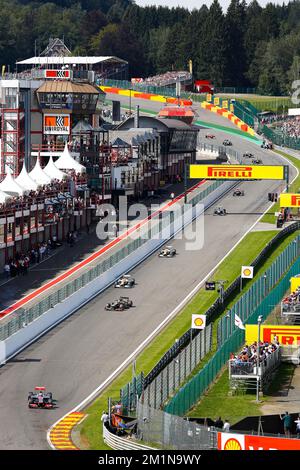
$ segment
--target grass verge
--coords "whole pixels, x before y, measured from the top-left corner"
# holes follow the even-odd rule
[[[280,203],[279,201],[273,205],[271,209],[271,212],[266,213],[262,219],[261,218],[261,222],[268,223],[274,223],[274,225],[276,221],[275,212],[280,212]],[[286,153],[279,150],[274,150],[275,152],[291,161],[299,171],[300,173],[300,160]],[[292,192],[297,192],[299,191],[300,181],[300,174],[295,180],[289,187],[289,192],[294,193]]]
[[[283,363],[278,369],[268,390],[262,399],[262,403],[256,403],[255,398],[255,391],[242,394],[231,395],[229,382],[228,367],[224,368],[215,382],[209,390],[199,402],[190,411],[188,416],[192,417],[217,419],[220,415],[223,419],[228,419],[231,425],[235,424],[245,417],[252,416],[259,416],[263,414],[263,405],[271,401],[273,396],[277,396],[289,388],[294,375],[295,367],[293,364]]]
[[[143,371],[146,375],[180,335],[187,331],[190,326],[190,315],[196,311],[205,311],[213,302],[217,296],[217,292],[207,291],[202,288],[199,292],[187,306],[137,358],[137,372]],[[94,449],[106,449],[102,439],[102,431],[100,423],[100,417],[103,410],[107,408],[108,397],[119,398],[119,391],[125,384],[131,380],[132,371],[129,366],[85,411],[89,415],[80,426],[81,435],[84,441],[89,443],[89,448]],[[266,232],[250,232],[231,254],[220,266],[216,271],[213,277],[215,279],[227,279],[230,283],[239,275],[241,264],[249,264],[263,248],[275,235],[276,231],[270,231]],[[290,241],[290,237],[287,237],[272,253],[266,262],[260,267],[263,271],[267,266]],[[216,327],[215,325],[214,339],[214,343],[216,347]],[[245,285],[246,289],[250,285]]]

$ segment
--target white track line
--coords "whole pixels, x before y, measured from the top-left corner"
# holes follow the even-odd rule
[[[184,306],[195,294],[205,282],[221,264],[234,250],[239,244],[252,230],[255,226],[274,204],[272,202],[265,211],[245,233],[228,252],[217,264],[191,291],[180,303],[150,334],[118,367],[107,379],[103,382],[87,397],[79,404],[54,423],[47,431],[47,440],[50,447],[54,450],[56,450],[50,439],[50,432],[57,424],[69,414],[80,410],[86,406],[114,379],[118,376],[120,372],[126,368],[131,362],[146,346],[157,334]],[[295,168],[296,172],[296,175],[290,184],[294,182],[299,175],[299,171],[295,165],[286,158],[274,152],[273,153],[278,157],[282,158]]]

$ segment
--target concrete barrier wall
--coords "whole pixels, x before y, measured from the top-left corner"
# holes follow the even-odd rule
[[[131,270],[163,245],[178,232],[182,230],[182,221],[180,218],[163,230],[160,238],[147,240],[143,245],[100,276],[48,311],[12,335],[4,341],[0,342],[0,364],[4,363],[19,352],[84,305],[108,287],[123,274]],[[198,204],[185,212],[184,221],[185,226],[189,225],[191,221],[200,216],[203,211],[219,199],[224,194],[236,185],[236,182],[225,182]]]

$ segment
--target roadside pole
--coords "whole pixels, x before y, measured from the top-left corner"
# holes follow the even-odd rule
[[[262,316],[260,315],[258,318],[257,323],[258,321],[258,331],[257,350],[257,375],[256,394],[256,402],[259,403],[259,381],[260,383],[259,376],[259,353],[260,335],[260,328],[262,320]]]
[[[187,164],[188,163],[184,162],[184,203],[187,204]]]

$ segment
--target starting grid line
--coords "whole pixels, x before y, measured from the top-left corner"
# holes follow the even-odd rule
[[[59,421],[52,429],[49,437],[51,442],[53,446],[56,450],[80,450],[73,442],[71,436],[72,429],[79,424],[79,423],[85,416],[85,414],[81,412],[72,412]]]

